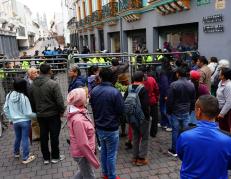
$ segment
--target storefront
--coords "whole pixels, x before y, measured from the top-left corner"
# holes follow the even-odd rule
[[[142,52],[145,48],[146,50],[146,30],[144,29],[140,29],[138,30],[134,30],[125,32],[127,33],[128,41],[128,53],[135,53],[137,51]]]
[[[110,51],[113,53],[119,53],[120,51],[120,34],[119,32],[115,32],[113,33],[109,33],[109,39]]]
[[[191,23],[189,24],[185,24],[169,26],[159,27],[157,28],[159,36],[159,43],[158,45],[160,49],[166,49],[173,52],[178,51],[182,52],[184,51],[197,50],[198,48],[198,23]]]

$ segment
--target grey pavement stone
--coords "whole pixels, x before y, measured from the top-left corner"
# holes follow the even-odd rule
[[[72,177],[77,171],[78,167],[76,163],[71,157],[69,151],[69,147],[66,142],[66,138],[68,138],[68,130],[66,126],[61,132],[60,137],[60,150],[62,154],[65,154],[66,158],[65,160],[57,164],[44,165],[42,157],[40,150],[39,142],[34,142],[31,147],[31,153],[35,154],[36,160],[29,164],[25,165],[21,164],[21,160],[14,159],[12,154],[14,139],[14,134],[12,129],[8,129],[3,135],[0,139],[0,145],[3,146],[0,150],[1,153],[0,158],[0,178],[6,178],[12,179],[16,178],[21,179],[35,179],[39,178],[46,179],[44,178],[57,179],[68,179]],[[120,146],[118,154],[117,167],[117,172],[121,179],[131,179],[135,178],[142,179],[154,179],[163,178],[167,176],[172,178],[176,178],[179,176],[180,160],[174,160],[169,156],[167,154],[167,150],[170,145],[170,140],[171,134],[160,130],[156,138],[150,138],[148,158],[149,162],[148,166],[133,166],[131,162],[132,158],[132,151],[130,150],[126,151],[124,145],[126,141],[126,138],[121,138],[120,142]],[[96,177],[101,179],[101,168],[96,171]]]

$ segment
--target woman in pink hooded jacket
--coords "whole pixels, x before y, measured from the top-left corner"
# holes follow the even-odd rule
[[[79,172],[75,175],[74,179],[95,179],[95,174],[92,166],[97,169],[100,166],[95,154],[95,131],[93,123],[88,114],[86,107],[85,108],[87,99],[86,92],[83,88],[78,88],[73,90],[68,94],[67,98],[67,102],[69,106],[68,119],[68,123],[70,138],[70,148],[71,154],[74,159],[77,163],[79,167]]]

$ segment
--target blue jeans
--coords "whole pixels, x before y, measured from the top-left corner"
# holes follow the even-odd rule
[[[176,143],[177,139],[181,132],[182,131],[188,128],[188,124],[189,124],[190,117],[189,113],[185,113],[187,114],[172,114],[171,116],[172,132],[172,150],[176,151]]]
[[[22,122],[14,123],[15,138],[14,149],[14,154],[19,154],[20,152],[20,144],[22,140],[22,147],[23,153],[22,158],[23,160],[27,160],[29,156],[29,136],[31,125],[31,121],[24,121]]]
[[[166,111],[166,99],[165,101],[164,97],[160,97],[159,104],[160,105],[159,108],[160,106],[161,119],[160,123],[162,127],[167,126],[167,127],[171,127],[169,120],[169,118]]]
[[[97,133],[100,141],[101,147],[101,158],[100,156],[101,161],[102,171],[104,175],[104,176],[108,176],[109,179],[115,179],[116,177],[116,164],[117,154],[119,142],[119,130],[111,132],[112,131],[108,131],[98,130],[97,128]]]

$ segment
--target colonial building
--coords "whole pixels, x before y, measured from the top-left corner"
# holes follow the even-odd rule
[[[117,52],[121,51],[131,53],[138,49],[147,48],[149,52],[153,52],[158,48],[164,48],[167,44],[174,51],[178,51],[199,50],[204,55],[208,57],[214,56],[231,59],[231,53],[230,49],[231,43],[231,22],[230,24],[231,15],[230,11],[231,7],[231,0],[142,0],[75,0],[76,16],[68,24],[76,35],[76,44],[81,52],[82,46],[88,46],[91,51],[102,50],[106,49],[112,52]],[[121,46],[120,39],[122,39],[122,48]]]
[[[8,0],[9,1],[0,0],[0,54],[3,54],[8,57],[14,57],[18,56],[19,52],[18,50],[18,46],[16,38],[16,34],[17,22],[13,17],[13,2]]]

